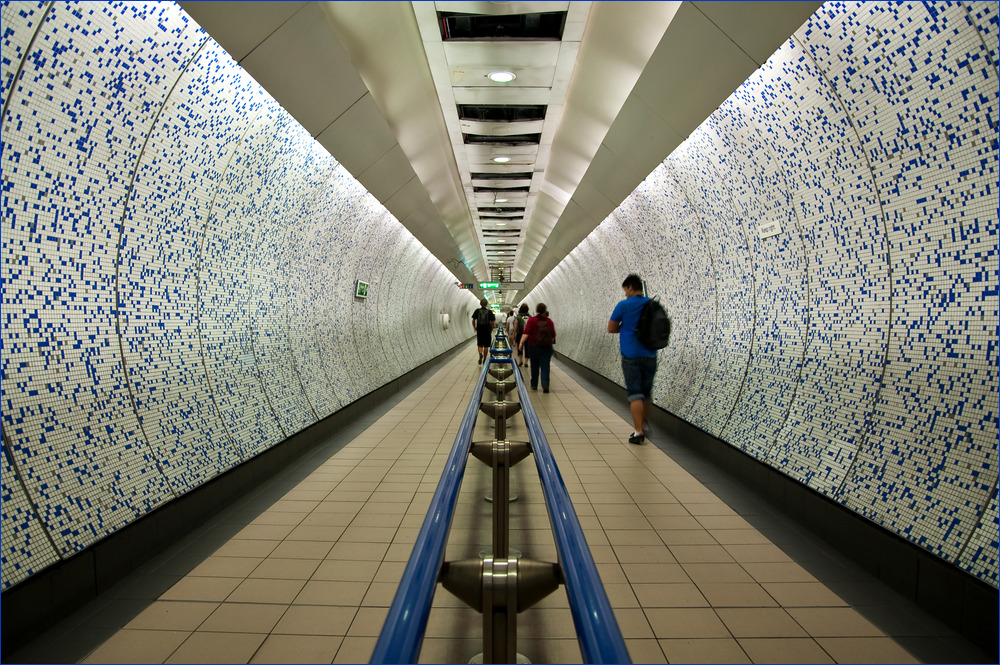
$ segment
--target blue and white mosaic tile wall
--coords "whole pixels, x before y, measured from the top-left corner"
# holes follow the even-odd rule
[[[442,327],[441,314],[463,321],[476,305],[469,293],[455,289],[453,276],[174,4],[3,2],[2,244],[2,587],[6,589],[279,442],[471,336],[470,326]],[[367,301],[352,297],[358,278],[371,283]]]
[[[634,269],[671,311],[675,327],[670,347],[660,352],[654,402],[992,585],[998,585],[998,238],[998,5],[986,2],[827,3],[529,295],[527,302],[546,301],[560,325],[560,351],[621,383],[616,341],[602,331],[621,290],[606,287]],[[760,230],[776,222],[782,232],[765,238]]]

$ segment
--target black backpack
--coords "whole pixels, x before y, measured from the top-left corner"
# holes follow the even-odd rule
[[[671,330],[671,321],[662,305],[657,298],[651,298],[644,304],[640,314],[637,330],[637,337],[642,345],[651,350],[656,350],[667,347]]]
[[[517,339],[519,341],[524,332],[526,321],[528,317],[525,315],[518,315],[517,318],[516,341]]]
[[[484,327],[490,325],[490,310],[486,308],[479,308],[476,313],[476,321],[477,327]]]

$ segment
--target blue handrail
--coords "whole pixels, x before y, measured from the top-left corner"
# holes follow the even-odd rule
[[[473,432],[485,384],[489,362],[484,362],[483,368],[456,436],[455,441],[408,562],[369,663],[417,663],[434,595],[458,496],[468,459]]]
[[[519,369],[515,369],[518,393],[545,499],[562,570],[567,594],[584,663],[632,663],[629,654],[570,498],[532,404]]]
[[[545,498],[581,652],[586,663],[632,663],[564,483],[529,397],[520,371],[509,357],[488,357],[477,382],[448,459],[372,655],[370,663],[415,663],[419,655],[445,551],[448,536],[471,445],[472,436],[490,363],[511,364],[515,369],[515,380]]]

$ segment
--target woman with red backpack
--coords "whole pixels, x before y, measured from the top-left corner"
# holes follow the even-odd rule
[[[556,334],[555,328],[544,303],[539,303],[536,307],[536,316],[529,318],[520,339],[518,349],[522,350],[527,346],[527,354],[531,363],[530,376],[531,389],[536,391],[540,381],[544,393],[549,393],[550,365]]]

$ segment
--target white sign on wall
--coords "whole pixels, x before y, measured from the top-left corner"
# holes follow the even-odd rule
[[[781,230],[780,222],[776,221],[763,224],[759,226],[759,239],[765,239],[780,234]]]

